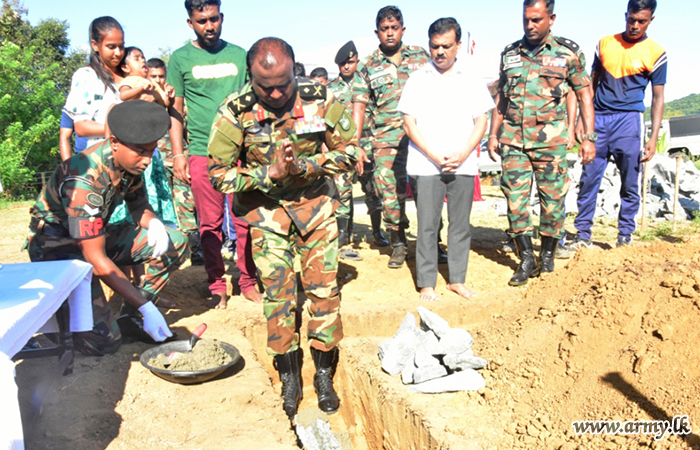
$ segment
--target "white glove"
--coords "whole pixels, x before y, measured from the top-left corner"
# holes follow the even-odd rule
[[[150,300],[138,308],[143,317],[143,323],[144,329],[155,341],[162,342],[167,338],[173,336],[163,316],[154,304]]]
[[[169,236],[163,223],[155,218],[149,221],[149,225],[147,237],[148,237],[148,245],[154,248],[152,256],[153,258],[157,258],[163,255],[168,249],[170,241]]]

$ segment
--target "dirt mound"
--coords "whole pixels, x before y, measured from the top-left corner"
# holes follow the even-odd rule
[[[668,420],[677,415],[689,415],[691,419],[700,415],[698,376],[700,369],[697,365],[700,349],[697,345],[700,335],[700,241],[694,239],[681,245],[658,242],[652,245],[639,245],[615,250],[585,249],[575,256],[565,268],[531,283],[522,301],[510,311],[482,326],[474,341],[485,346],[481,353],[492,361],[493,379],[488,396],[498,400],[492,403],[512,420],[505,427],[505,441],[515,446],[557,448],[644,448],[653,444],[653,448],[683,448],[699,444],[697,433],[686,438],[672,437],[654,443],[652,435],[576,435],[570,423],[577,420]]]

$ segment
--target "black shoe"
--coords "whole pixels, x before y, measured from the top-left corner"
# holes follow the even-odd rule
[[[279,373],[282,384],[283,382],[281,395],[283,400],[283,407],[285,412],[290,419],[293,419],[297,412],[299,404],[302,398],[301,374],[299,360],[299,349],[282,355],[274,356],[274,364]]]
[[[554,271],[554,261],[556,249],[558,245],[559,239],[553,237],[547,236],[541,236],[540,268],[541,273],[550,273]]]
[[[379,247],[385,247],[389,245],[389,242],[383,234],[381,229],[381,225],[382,211],[374,211],[374,212],[370,214],[373,238],[375,245]]]
[[[343,247],[349,243],[348,224],[348,218],[344,217],[337,217],[338,235],[338,247],[339,249]]]
[[[328,414],[335,413],[339,408],[339,398],[333,386],[333,378],[335,365],[337,364],[338,350],[339,349],[335,348],[327,352],[321,351],[311,348],[312,357],[316,368],[313,385],[318,397],[318,403],[319,409]]]
[[[534,256],[531,237],[526,235],[519,235],[515,237],[515,241],[519,254],[521,258],[521,262],[509,282],[509,285],[514,286],[520,286],[526,284],[530,278],[539,276],[540,271]]]
[[[438,243],[437,249],[437,258],[438,264],[447,264],[448,262],[448,256],[446,248],[442,245],[443,244]]]
[[[204,259],[202,251],[199,233],[197,230],[195,230],[188,233],[187,234],[190,250],[190,260],[192,265],[204,265]]]
[[[392,254],[388,263],[388,268],[401,268],[406,260],[407,254],[407,245],[402,241],[400,233],[398,230],[391,230],[391,244],[393,248]]]

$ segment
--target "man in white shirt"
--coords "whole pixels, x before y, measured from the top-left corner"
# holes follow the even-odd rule
[[[420,299],[426,301],[440,300],[435,290],[437,279],[437,237],[443,202],[446,195],[448,208],[448,256],[449,278],[448,289],[463,297],[470,297],[476,294],[466,287],[465,283],[471,239],[470,217],[474,188],[474,181],[478,171],[476,148],[485,133],[487,125],[487,112],[495,106],[484,82],[474,77],[462,59],[456,60],[461,44],[461,28],[454,18],[440,18],[431,25],[428,32],[431,62],[412,74],[405,87],[398,108],[404,115],[404,128],[410,140],[407,168],[408,174],[417,177],[417,191],[418,232],[416,258],[417,285],[420,289]]]

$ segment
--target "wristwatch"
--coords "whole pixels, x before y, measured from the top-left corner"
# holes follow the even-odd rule
[[[588,140],[593,143],[596,143],[598,139],[598,136],[596,132],[590,132],[592,133],[584,134],[583,136],[583,140]]]
[[[299,176],[303,176],[306,174],[307,170],[307,162],[304,160],[298,160],[297,165],[297,166],[300,171]]]

